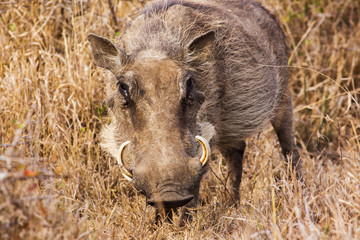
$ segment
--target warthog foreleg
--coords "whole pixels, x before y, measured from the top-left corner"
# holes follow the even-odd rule
[[[222,151],[223,156],[225,157],[229,174],[227,184],[227,189],[229,193],[230,194],[229,199],[230,204],[237,204],[237,203],[240,199],[239,187],[241,182],[243,165],[243,157],[246,146],[246,145],[245,141],[241,141],[238,149],[228,149],[224,151]]]

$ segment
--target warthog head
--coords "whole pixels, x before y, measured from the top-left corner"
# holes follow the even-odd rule
[[[197,116],[205,99],[204,93],[198,91],[191,67],[171,58],[156,50],[148,49],[129,56],[123,48],[105,38],[91,34],[87,37],[90,42],[96,65],[111,71],[112,75],[107,81],[107,89],[108,97],[105,102],[111,110],[113,121],[102,133],[105,146],[117,160],[122,167],[122,173],[126,179],[132,182],[137,189],[147,197],[147,202],[151,205],[167,209],[185,205],[192,200],[198,191],[201,178],[204,172],[204,167],[210,155],[210,149],[208,141],[211,137],[209,134],[203,135],[201,124],[197,123]],[[214,38],[213,32],[208,32],[194,38],[185,48],[184,57],[192,55],[192,58],[203,59],[207,58],[209,54],[209,48]]]

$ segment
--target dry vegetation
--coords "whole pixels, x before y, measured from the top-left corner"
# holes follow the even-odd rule
[[[113,0],[118,22],[116,26],[107,1],[70,0],[54,1],[24,1],[1,1],[0,9],[0,239],[360,239],[360,75],[360,2],[351,0],[312,0],[264,1],[279,19],[288,38],[291,57],[289,64],[295,111],[295,128],[297,144],[302,150],[304,184],[290,179],[275,135],[272,128],[248,140],[241,193],[240,207],[227,208],[223,203],[228,197],[224,188],[226,170],[220,158],[211,162],[211,169],[203,180],[201,194],[201,205],[193,222],[182,229],[170,224],[154,225],[154,209],[146,206],[144,197],[137,194],[133,187],[123,179],[114,160],[104,155],[99,148],[98,134],[100,126],[108,121],[102,101],[104,97],[103,84],[104,72],[92,63],[86,35],[91,32],[114,39],[128,18],[134,16],[144,2]]]

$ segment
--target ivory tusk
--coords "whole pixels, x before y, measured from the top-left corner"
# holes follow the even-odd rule
[[[200,161],[203,167],[207,162],[208,161],[210,154],[211,156],[211,150],[208,142],[205,138],[200,136],[195,136],[196,139],[200,144],[202,148],[202,155],[200,159]]]
[[[121,145],[118,152],[117,160],[118,164],[122,167],[122,174],[126,180],[130,181],[131,182],[133,181],[132,174],[126,169],[125,164],[123,158],[123,153],[126,147],[130,142],[131,141],[127,141],[122,144]]]

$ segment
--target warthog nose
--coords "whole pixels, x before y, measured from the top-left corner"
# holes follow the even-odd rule
[[[147,203],[152,206],[155,206],[165,208],[165,209],[172,208],[180,207],[185,205],[189,202],[195,197],[192,195],[181,196],[175,193],[171,194],[165,194],[165,196],[161,196],[160,198],[156,199],[152,198],[147,200]]]

